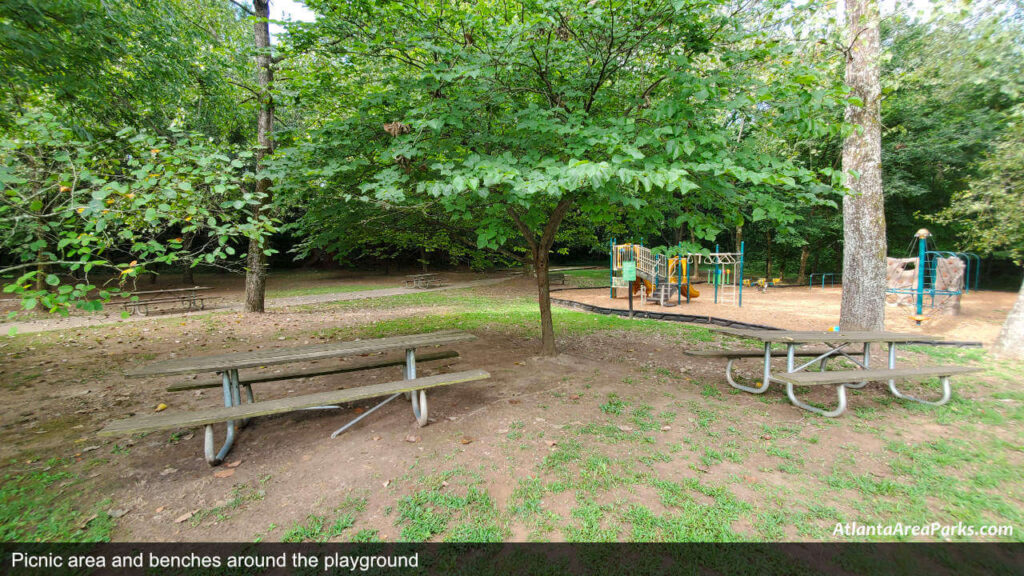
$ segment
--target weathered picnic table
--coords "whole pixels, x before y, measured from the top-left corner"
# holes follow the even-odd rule
[[[942,405],[950,399],[951,391],[949,379],[951,375],[978,372],[978,368],[958,366],[929,366],[910,368],[896,368],[897,344],[932,344],[942,340],[915,334],[880,331],[795,331],[718,327],[712,329],[716,332],[759,341],[763,344],[763,352],[755,350],[725,350],[691,354],[729,358],[726,373],[728,383],[741,390],[753,393],[764,393],[772,382],[785,384],[787,395],[792,403],[801,408],[829,417],[839,416],[846,408],[845,388],[861,388],[871,381],[887,381],[890,391],[898,398],[933,405]],[[812,406],[797,399],[793,386],[835,385],[839,403],[836,409],[829,411]],[[764,357],[763,377],[759,386],[753,387],[741,385],[733,380],[730,371],[734,360],[744,357]],[[925,378],[939,376],[943,395],[936,401],[922,400],[903,393],[895,386],[897,381]],[[884,369],[871,369],[870,364],[870,347],[875,343],[887,345],[888,367]],[[772,371],[771,358],[781,356],[780,351],[772,351],[772,344],[785,344],[786,369],[784,373]],[[856,365],[854,370],[826,371],[827,360],[844,358]],[[799,349],[808,345],[823,346],[823,350]],[[811,357],[809,361],[796,365],[796,357]],[[819,372],[807,372],[807,367],[819,364]],[[853,349],[860,343],[860,350]]]
[[[233,446],[237,427],[245,426],[249,418],[294,411],[330,407],[342,403],[383,396],[388,397],[332,434],[333,438],[387,403],[404,394],[411,400],[413,413],[420,427],[427,423],[426,389],[489,378],[489,374],[481,369],[416,378],[416,349],[451,344],[476,339],[471,333],[455,330],[367,340],[331,343],[164,360],[126,372],[129,377],[146,377],[213,372],[220,374],[224,406],[183,413],[162,413],[151,415],[140,415],[111,422],[100,431],[100,435],[120,435],[192,427],[205,426],[204,453],[209,465],[220,465]],[[349,368],[324,371],[305,371],[298,374],[240,380],[239,370],[285,364],[364,355],[397,350],[405,350],[404,380],[256,402],[251,385],[258,381],[278,380],[353,370]],[[213,424],[226,421],[226,439],[220,450],[215,453]],[[360,369],[394,365],[391,361],[364,364]],[[430,359],[451,357],[458,354],[434,354]],[[200,386],[172,386],[171,390],[183,390]]]
[[[131,292],[131,297],[145,296],[145,298],[125,301],[121,304],[127,312],[145,315],[149,315],[149,306],[157,304],[176,303],[182,306],[186,306],[188,310],[204,309],[206,296],[197,293],[201,291],[210,290],[210,287],[194,286],[185,288],[142,291]]]
[[[422,289],[439,287],[443,285],[437,273],[423,273],[425,274],[410,275],[406,276],[405,286],[409,287]]]

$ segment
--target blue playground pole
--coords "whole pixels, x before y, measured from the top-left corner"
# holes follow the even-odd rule
[[[923,314],[923,302],[925,287],[926,246],[926,233],[919,233],[919,251],[918,274],[918,282],[916,302],[916,311],[918,318]],[[920,319],[917,319],[915,324],[920,325],[921,323]]]
[[[610,241],[610,265],[609,269],[610,279],[610,288],[609,286],[610,294],[609,298],[614,298],[614,293],[613,282],[614,276],[614,267],[615,253],[614,255],[616,238],[612,238]]]
[[[744,254],[744,241],[741,241],[740,252],[739,272],[738,285],[738,307],[742,307],[742,300],[743,278]]]

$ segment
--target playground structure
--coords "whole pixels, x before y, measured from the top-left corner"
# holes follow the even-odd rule
[[[700,264],[708,264],[708,281],[713,287],[713,302],[742,304],[743,272],[743,243],[739,252],[732,253],[715,251],[711,253],[688,253],[675,256],[656,254],[641,244],[617,244],[614,238],[610,242],[610,298],[626,298],[631,293],[640,296],[642,305],[649,300],[659,305],[669,307],[681,304],[684,293],[688,303],[693,298],[700,297],[700,293],[693,285],[699,278]],[[634,262],[636,266],[636,280],[631,282],[623,278],[622,271],[624,262]]]
[[[906,258],[887,258],[887,302],[896,306],[914,306],[916,313],[913,318],[918,326],[925,319],[924,310],[925,297],[929,298],[929,309],[952,315],[960,314],[960,297],[970,291],[973,265],[974,289],[978,289],[980,277],[980,258],[972,253],[929,250],[928,243],[931,233],[926,229],[921,229],[916,234],[918,252],[916,257]]]

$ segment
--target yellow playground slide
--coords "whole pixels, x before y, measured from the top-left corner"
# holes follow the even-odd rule
[[[648,295],[652,294],[654,290],[653,284],[647,280],[639,278],[633,282],[633,295],[639,295],[642,287],[645,294]],[[692,286],[682,284],[683,290],[689,290],[689,298],[696,298],[700,296],[700,292]]]

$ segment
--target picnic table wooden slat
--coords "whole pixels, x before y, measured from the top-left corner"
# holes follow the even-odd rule
[[[918,334],[878,331],[795,331],[775,330],[741,329],[725,327],[710,328],[716,332],[734,336],[759,340],[763,342],[782,343],[849,343],[904,342],[940,342],[942,338]]]
[[[249,368],[362,354],[448,344],[474,340],[476,336],[460,330],[450,330],[431,333],[392,337],[378,339],[320,344],[286,348],[266,349],[245,352],[171,359],[150,364],[127,372],[127,376],[159,376]]]
[[[264,401],[230,407],[211,408],[184,413],[145,414],[112,422],[97,433],[101,436],[108,436],[150,432],[169,429],[195,427],[232,420],[241,420],[253,417],[290,412],[319,406],[339,404],[404,392],[487,379],[491,375],[482,369],[391,382]]]
[[[785,382],[790,382],[796,385],[829,384],[841,384],[849,382],[884,380],[895,380],[899,381],[931,376],[947,376],[980,372],[983,370],[978,368],[959,366],[924,366],[913,368],[880,369],[813,372],[775,373],[772,378]]]

